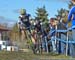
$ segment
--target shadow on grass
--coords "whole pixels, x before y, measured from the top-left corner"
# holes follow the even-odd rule
[[[59,56],[60,54],[52,52],[48,53],[37,53],[33,55],[42,56]]]
[[[60,54],[52,52],[48,53],[52,56],[59,56]]]

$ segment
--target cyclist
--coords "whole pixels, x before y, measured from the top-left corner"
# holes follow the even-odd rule
[[[30,14],[27,14],[25,9],[21,9],[19,18],[20,20],[19,19],[19,24],[20,30],[26,29],[29,30],[30,33],[30,27],[31,25],[29,19],[30,21]]]

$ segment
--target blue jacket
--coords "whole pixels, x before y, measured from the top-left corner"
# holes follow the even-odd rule
[[[72,22],[72,26],[75,26],[75,6],[73,6],[70,11],[68,17],[68,21],[73,21]],[[71,20],[72,16],[74,18]]]

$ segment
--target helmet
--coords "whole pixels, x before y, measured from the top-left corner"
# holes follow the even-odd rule
[[[26,10],[25,9],[21,9],[20,12],[20,14],[26,14]]]

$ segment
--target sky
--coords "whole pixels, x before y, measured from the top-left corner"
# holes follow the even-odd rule
[[[61,9],[62,8],[68,9],[68,4],[69,0],[0,0],[0,22],[4,22],[2,23],[7,22],[11,23],[9,24],[13,24],[13,23],[18,21],[19,20],[18,17],[20,14],[19,15],[19,11],[21,8],[25,8],[27,12],[27,13],[31,14],[31,15],[34,19],[34,15],[35,16],[37,15],[35,13],[37,8],[39,7],[40,8],[44,6],[45,6],[48,14],[49,14],[48,18],[55,17],[56,13],[57,15],[57,10]]]

